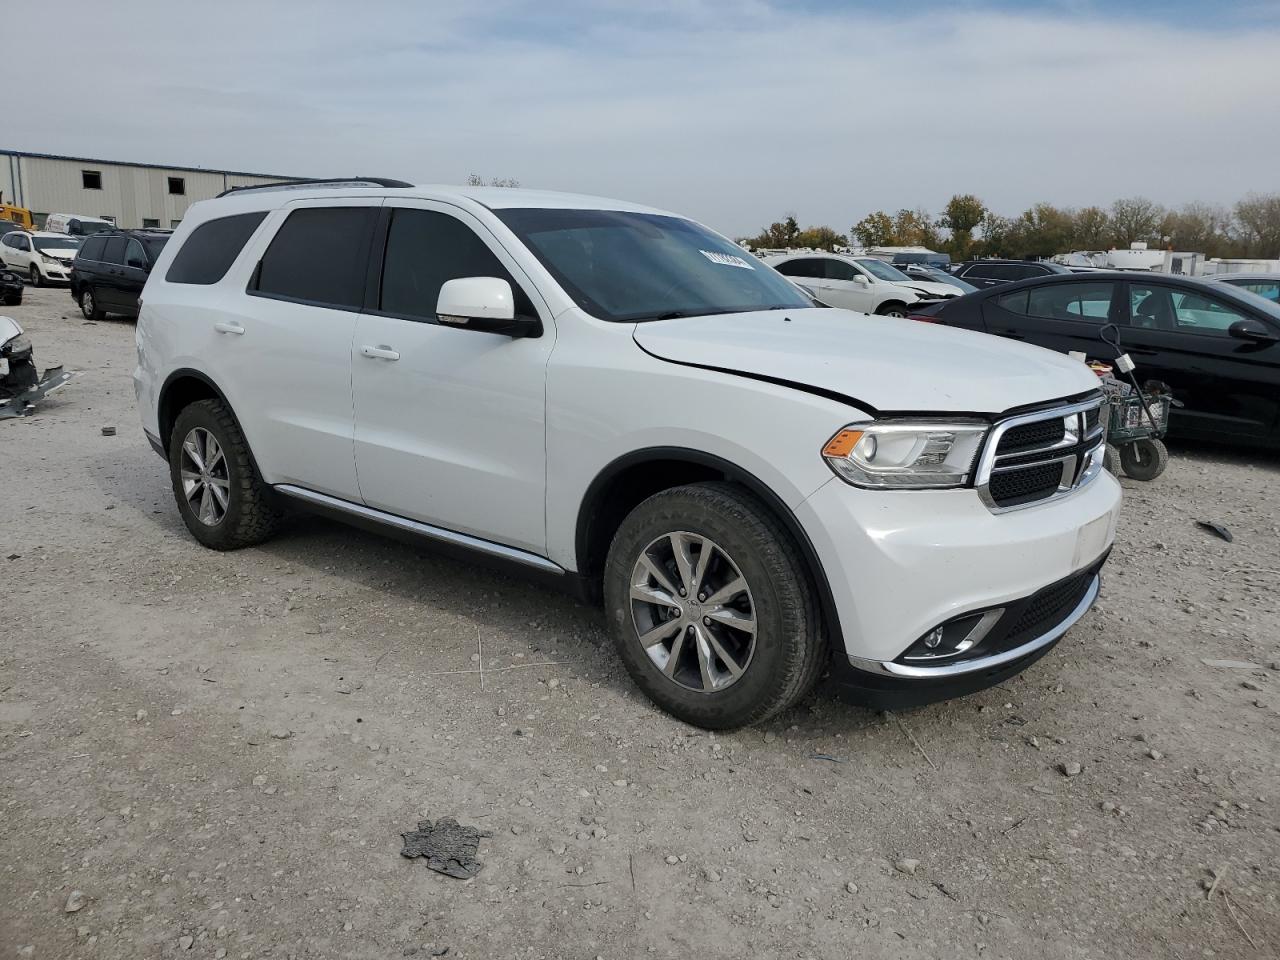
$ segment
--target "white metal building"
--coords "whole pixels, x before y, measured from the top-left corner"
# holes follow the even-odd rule
[[[49,213],[66,213],[107,219],[122,227],[176,227],[191,203],[213,197],[230,187],[259,184],[299,178],[289,176],[134,163],[6,150],[0,150],[0,190],[4,202],[30,209],[39,229]]]

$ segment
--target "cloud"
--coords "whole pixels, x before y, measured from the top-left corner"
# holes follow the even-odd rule
[[[1272,122],[1280,23],[1226,3],[1211,25],[1176,2],[1123,18],[1087,3],[920,5],[889,14],[879,4],[791,4],[661,0],[655,3],[408,2],[184,5],[138,0],[127,5],[70,2],[54,10],[33,3],[10,10],[10,36],[55,54],[40,69],[41,109],[17,111],[9,145],[27,150],[310,175],[380,174],[424,182],[459,182],[471,171],[518,178],[525,185],[623,197],[685,212],[732,234],[751,231],[786,212],[843,230],[871,209],[923,205],[936,211],[954,192],[973,192],[1009,214],[1039,200],[1082,205],[1140,193],[1164,202],[1229,201],[1248,191],[1280,190],[1280,132]]]

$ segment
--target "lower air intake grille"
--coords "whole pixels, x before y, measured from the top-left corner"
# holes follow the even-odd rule
[[[1007,633],[1001,639],[1000,646],[1004,649],[1012,649],[1039,637],[1064,620],[1083,599],[1095,575],[1095,569],[1090,569],[1042,590],[1030,598]]]

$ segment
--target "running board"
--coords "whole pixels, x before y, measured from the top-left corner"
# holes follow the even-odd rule
[[[519,564],[547,573],[563,575],[565,570],[549,560],[532,553],[396,515],[289,484],[283,484],[272,487],[276,492],[313,505],[432,540]]]

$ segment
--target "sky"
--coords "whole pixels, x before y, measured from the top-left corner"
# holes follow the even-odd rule
[[[471,174],[515,178],[524,186],[618,197],[687,214],[733,236],[750,234],[786,214],[843,231],[871,210],[924,207],[936,213],[954,193],[975,193],[996,211],[1012,216],[1038,200],[1077,207],[1140,194],[1170,206],[1192,201],[1230,203],[1250,192],[1280,192],[1280,2],[1151,2],[788,2],[713,0],[414,0],[214,2],[65,0],[8,5],[4,18],[8,64],[21,66],[30,50],[29,71],[11,72],[1,146],[35,152],[305,176],[387,176],[423,183],[458,183]]]

